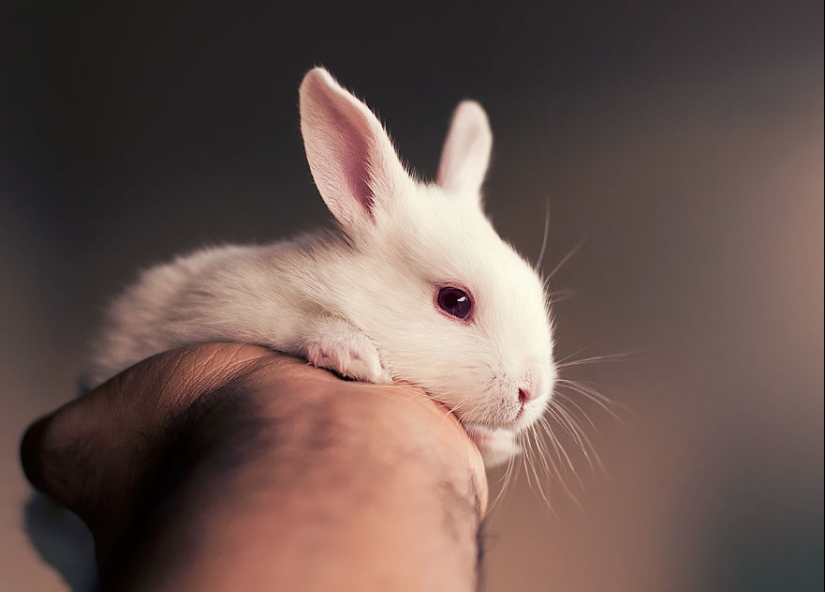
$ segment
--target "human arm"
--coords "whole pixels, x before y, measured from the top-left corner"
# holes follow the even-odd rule
[[[471,590],[476,587],[477,531],[486,506],[487,486],[479,454],[456,419],[417,390],[403,385],[381,386],[345,381],[293,359],[257,347],[234,344],[210,344],[167,353],[148,360],[34,425],[22,446],[23,463],[31,482],[84,518],[95,535],[103,586],[131,590],[414,590]]]

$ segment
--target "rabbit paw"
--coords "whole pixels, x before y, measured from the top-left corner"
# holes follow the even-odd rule
[[[521,447],[516,443],[514,431],[500,428],[494,429],[476,425],[465,425],[466,430],[479,449],[486,468],[491,468],[503,464],[521,452]]]
[[[344,320],[327,319],[320,322],[306,341],[306,357],[312,365],[334,371],[340,375],[361,381],[379,384],[388,384],[392,382],[392,378],[382,365],[377,349],[367,336]]]

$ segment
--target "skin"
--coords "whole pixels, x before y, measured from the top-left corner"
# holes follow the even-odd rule
[[[24,468],[31,483],[78,514],[93,531],[104,590],[308,590],[475,590],[478,584],[478,531],[487,503],[487,484],[479,452],[453,414],[407,385],[381,386],[340,380],[331,374],[263,348],[237,344],[206,344],[154,356],[30,426],[20,449]]]

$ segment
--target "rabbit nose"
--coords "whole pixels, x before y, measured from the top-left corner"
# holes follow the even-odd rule
[[[534,398],[533,394],[526,388],[519,388],[518,395],[518,400],[521,406],[523,406],[528,402]]]

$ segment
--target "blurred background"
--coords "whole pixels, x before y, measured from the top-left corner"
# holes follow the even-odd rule
[[[614,401],[617,418],[568,388],[568,401],[605,468],[591,468],[574,438],[557,428],[576,470],[540,478],[549,506],[522,470],[487,520],[486,591],[802,591],[823,589],[823,6],[821,1],[439,3],[416,4],[201,2],[31,2],[16,5],[0,22],[0,499],[0,590],[66,591],[61,576],[41,560],[23,531],[23,506],[30,492],[17,462],[17,443],[29,421],[72,397],[101,308],[140,268],[208,243],[277,239],[330,222],[303,157],[296,92],[305,70],[320,63],[371,105],[385,121],[408,164],[432,179],[452,109],[463,98],[478,99],[488,111],[496,142],[486,193],[488,208],[500,233],[533,261],[541,250],[545,213],[550,212],[545,272],[549,273],[578,243],[583,244],[551,280],[552,289],[567,297],[556,304],[559,357],[568,362],[624,354],[565,367],[564,376],[590,386]]]

